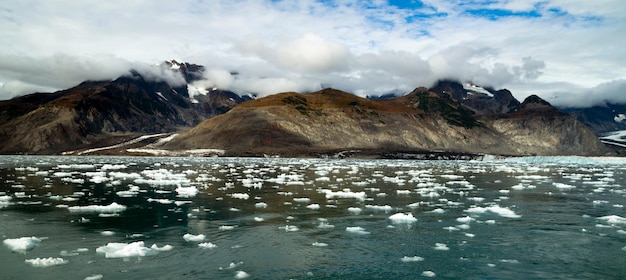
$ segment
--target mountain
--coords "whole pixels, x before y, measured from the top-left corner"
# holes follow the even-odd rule
[[[239,156],[279,155],[284,156],[314,156],[340,154],[344,151],[359,152],[364,156],[382,156],[436,152],[445,152],[461,154],[538,155],[604,155],[609,151],[588,128],[574,117],[564,114],[537,96],[532,96],[520,103],[506,90],[496,91],[449,81],[442,81],[430,89],[419,88],[404,96],[379,100],[364,99],[349,93],[329,88],[314,93],[302,94],[290,92],[277,94],[243,103],[226,113],[207,120],[190,130],[175,137],[162,148],[173,150],[198,149],[224,149],[226,155]]]
[[[233,92],[211,89],[205,94],[190,96],[188,89],[189,84],[201,78],[204,67],[198,65],[168,61],[157,67],[172,69],[181,75],[186,83],[171,85],[166,82],[146,77],[135,70],[112,81],[90,81],[84,82],[73,88],[52,93],[36,93],[0,102],[0,153],[17,153],[54,154],[66,151],[104,146],[125,141],[143,134],[171,133],[194,126],[206,119],[225,112],[246,100]]]
[[[598,136],[609,132],[621,130],[626,130],[626,104],[618,104],[608,103],[602,106],[595,106],[584,108],[559,108],[564,112],[576,116],[581,121],[589,126]]]
[[[621,104],[607,103],[601,106],[595,106],[584,108],[560,108],[560,110],[574,116],[591,128],[594,133],[599,136],[603,143],[607,144],[612,150],[621,155],[626,154],[626,104]]]

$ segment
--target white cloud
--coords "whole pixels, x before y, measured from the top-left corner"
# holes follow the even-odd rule
[[[139,69],[171,58],[207,66],[207,83],[218,87],[269,94],[273,91],[292,90],[306,91],[324,86],[331,86],[362,95],[409,90],[418,86],[428,86],[440,78],[457,78],[491,86],[509,88],[518,98],[532,93],[548,98],[573,89],[605,97],[614,86],[598,92],[600,85],[626,78],[626,56],[621,46],[626,44],[626,36],[621,36],[625,27],[626,2],[611,0],[583,1],[557,0],[530,0],[470,1],[460,5],[454,0],[424,0],[420,6],[390,6],[387,1],[333,0],[322,1],[216,0],[208,3],[191,0],[171,1],[116,0],[93,2],[59,0],[38,2],[6,1],[0,3],[0,63],[0,99],[34,90],[66,88],[87,79],[111,79],[133,67]],[[178,83],[180,77],[170,72],[147,67],[149,75]]]

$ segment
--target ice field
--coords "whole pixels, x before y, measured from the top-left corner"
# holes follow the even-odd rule
[[[484,161],[331,160],[313,159],[98,157],[1,156],[0,164],[0,279],[420,279],[442,278],[455,279],[623,279],[626,270],[626,158],[540,157],[493,159],[486,157]]]

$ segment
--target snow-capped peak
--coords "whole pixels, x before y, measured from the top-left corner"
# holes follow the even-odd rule
[[[493,94],[482,87],[469,83],[464,83],[463,86],[464,89],[468,91],[480,93],[484,94],[490,97],[493,97]]]

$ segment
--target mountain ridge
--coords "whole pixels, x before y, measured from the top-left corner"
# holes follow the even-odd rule
[[[436,91],[419,88],[405,96],[375,101],[332,89],[325,89],[309,94],[283,93],[243,103],[227,113],[205,121],[189,131],[182,133],[163,147],[172,150],[203,148],[225,149],[228,156],[260,156],[264,154],[274,154],[284,156],[317,156],[343,150],[362,150],[376,155],[397,151],[446,151],[460,153],[487,153],[507,155],[600,155],[608,152],[594,134],[575,118],[562,113],[538,97],[529,97],[514,110],[507,113],[477,115],[473,110],[442,96]]]

